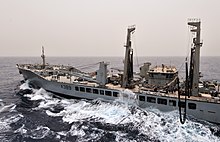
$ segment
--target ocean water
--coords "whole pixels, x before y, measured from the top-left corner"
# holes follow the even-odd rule
[[[0,57],[0,141],[5,142],[18,142],[23,141],[32,142],[46,141],[44,142],[89,141],[114,141],[125,142],[130,141],[134,142],[153,141],[196,141],[212,141],[216,142],[220,141],[220,126],[215,124],[189,117],[183,126],[179,121],[178,111],[164,113],[152,108],[140,109],[134,105],[130,105],[125,102],[121,103],[117,102],[107,102],[99,99],[90,101],[83,99],[83,100],[59,98],[41,88],[37,89],[30,88],[28,82],[21,84],[22,77],[18,72],[15,65],[22,63],[41,63],[41,58],[37,57]],[[47,62],[51,64],[57,64],[72,65],[86,72],[94,71],[98,69],[98,62],[103,61],[109,62],[109,68],[115,68],[122,69],[123,57],[48,57]],[[134,70],[138,72],[139,66],[145,62],[151,62],[153,66],[163,64],[176,66],[180,74],[184,79],[184,57],[141,57],[134,60]],[[201,71],[203,75],[203,80],[216,80],[220,81],[220,57],[201,57]],[[26,92],[21,92],[20,89],[29,89],[32,91]]]

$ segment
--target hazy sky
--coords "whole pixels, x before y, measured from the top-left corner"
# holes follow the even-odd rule
[[[204,42],[201,52],[201,56],[220,56],[220,0],[0,0],[0,56],[40,56],[41,52],[41,45],[45,47],[46,56],[124,56],[124,45],[126,37],[126,30],[129,25],[136,24],[136,31],[133,37],[134,43],[134,54],[140,56],[186,56],[189,47],[190,37],[189,30],[187,23],[187,18],[200,18],[202,22],[202,33],[201,38]]]

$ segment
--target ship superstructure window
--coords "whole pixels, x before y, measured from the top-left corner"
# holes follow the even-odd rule
[[[145,101],[145,96],[139,96],[139,100],[141,101]]]
[[[75,86],[75,90],[78,91],[79,91],[79,87],[77,86]]]
[[[100,94],[103,95],[104,95],[104,90],[100,90]]]
[[[90,88],[86,88],[86,92],[91,93],[92,91],[92,89]]]
[[[80,91],[83,92],[85,92],[85,88],[84,87],[80,87]]]
[[[147,97],[147,102],[154,103],[156,103],[156,98],[152,97]]]
[[[194,103],[188,103],[188,108],[191,109],[196,109],[196,104]]]
[[[159,104],[167,105],[167,99],[158,98],[157,101],[158,105]]]
[[[178,106],[181,106],[181,108],[185,108],[186,107],[185,102],[178,102]]]
[[[173,78],[173,74],[168,74],[167,73],[166,78]]]
[[[48,72],[49,76],[53,75],[53,72]]]
[[[169,106],[176,106],[176,101],[174,100],[169,100]]]
[[[95,94],[99,94],[99,93],[98,89],[93,89],[93,93]]]
[[[113,92],[113,96],[116,97],[118,97],[119,92]]]
[[[207,112],[210,113],[215,113],[217,112],[209,111]]]
[[[67,85],[61,85],[61,88],[68,90],[72,90],[71,86]]]
[[[105,95],[110,96],[112,96],[112,92],[111,91],[107,91],[106,89],[105,94]]]

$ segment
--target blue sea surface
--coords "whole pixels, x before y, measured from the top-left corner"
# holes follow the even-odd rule
[[[30,88],[28,82],[21,84],[22,77],[18,72],[15,64],[30,63],[41,63],[41,58],[37,57],[0,57],[0,141],[5,142],[18,142],[23,141],[32,142],[49,142],[96,141],[118,141],[122,142],[133,141],[141,142],[146,141],[200,141],[220,141],[220,125],[214,124],[192,118],[188,118],[185,124],[182,125],[179,121],[179,116],[178,111],[164,113],[156,109],[149,108],[143,109],[123,103],[113,102],[107,102],[99,100],[84,100],[58,98],[43,89],[36,89]],[[54,64],[72,65],[86,72],[91,72],[98,69],[98,62],[102,61],[109,62],[109,68],[114,68],[123,69],[123,57],[47,57],[47,63]],[[184,78],[185,66],[184,68],[185,57],[140,57],[134,59],[134,71],[138,72],[140,66],[146,62],[151,62],[152,66],[164,64],[171,66],[176,66],[179,72],[180,77]],[[220,57],[201,57],[201,61],[200,70],[203,76],[202,80],[215,80],[220,81]],[[29,89],[31,92],[21,92],[20,89]]]

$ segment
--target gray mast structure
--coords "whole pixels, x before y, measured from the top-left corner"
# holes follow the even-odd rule
[[[124,63],[124,71],[123,76],[122,87],[127,88],[128,88],[132,87],[133,73],[133,49],[131,47],[131,34],[133,34],[135,30],[135,26],[130,26],[129,28],[128,26],[127,33],[127,37],[126,46],[125,44],[126,49]]]
[[[190,85],[191,93],[192,96],[198,96],[199,94],[199,78],[200,72],[199,74],[200,62],[200,48],[202,45],[202,43],[200,41],[200,31],[201,31],[200,27],[201,23],[200,20],[196,19],[193,19],[189,21],[188,24],[189,25],[191,26],[191,32],[195,33],[195,37],[193,39],[193,44],[194,44],[192,49],[191,50],[191,70],[190,68],[191,74],[190,79],[192,80]]]
[[[44,47],[42,45],[42,53],[41,57],[43,61],[42,67],[44,70],[45,66],[45,60]]]

